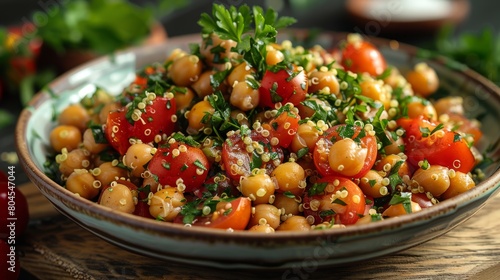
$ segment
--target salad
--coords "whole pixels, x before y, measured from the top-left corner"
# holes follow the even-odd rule
[[[116,97],[99,88],[76,104],[71,104],[58,114],[57,123],[50,133],[50,141],[54,154],[47,157],[46,173],[70,191],[80,196],[115,210],[164,222],[229,230],[244,230],[269,233],[276,231],[326,229],[369,223],[419,211],[471,189],[481,178],[481,172],[474,167],[483,159],[474,146],[482,137],[479,122],[465,117],[461,97],[445,97],[433,101],[433,95],[439,87],[439,77],[427,63],[419,63],[405,73],[388,64],[379,50],[359,34],[351,34],[333,50],[318,46],[306,48],[287,41],[277,42],[277,30],[296,22],[293,18],[279,17],[275,11],[245,5],[227,8],[215,3],[211,14],[202,14],[198,23],[202,27],[201,42],[191,44],[189,51],[176,49],[165,60],[151,64],[137,72],[135,80]]]

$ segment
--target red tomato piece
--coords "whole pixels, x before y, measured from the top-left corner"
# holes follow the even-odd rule
[[[283,150],[279,147],[270,145],[270,137],[266,137],[252,129],[249,136],[253,142],[257,143],[261,146],[263,153],[269,156],[269,161],[264,161],[261,155],[257,152],[255,148],[251,151],[247,150],[247,146],[252,146],[252,144],[246,145],[240,134],[235,134],[228,137],[222,147],[222,160],[228,177],[237,182],[239,182],[241,176],[249,176],[254,168],[265,168],[268,175],[276,168],[272,161],[278,159],[281,163],[284,157]]]
[[[155,138],[156,135],[160,135],[164,134],[169,135],[175,130],[176,117],[172,117],[176,114],[176,108],[175,99],[169,99],[165,97],[156,97],[151,105],[147,105],[139,120],[134,123],[132,132],[132,136],[140,139],[145,143],[152,142]]]
[[[366,202],[365,197],[361,189],[352,181],[346,178],[335,176],[320,178],[306,193],[304,197],[304,214],[306,217],[310,215],[315,219],[313,224],[319,224],[323,222],[328,222],[333,220],[337,223],[348,225],[355,224],[361,215],[365,214]]]
[[[108,117],[106,122],[105,133],[107,140],[114,149],[118,151],[121,155],[125,154],[127,150],[130,146],[129,139],[132,134],[132,125],[127,121],[126,117],[126,113],[125,109],[121,109],[121,110],[109,113]]]
[[[176,141],[177,142],[160,144],[157,151],[151,160],[148,165],[148,170],[153,174],[158,177],[158,182],[162,185],[168,185],[176,188],[181,183],[185,185],[185,192],[192,192],[201,187],[207,177],[210,166],[207,158],[201,149]]]
[[[300,119],[299,115],[289,110],[286,109],[278,115],[273,119],[269,122],[271,134],[272,137],[276,137],[279,141],[279,147],[287,148],[291,143],[295,134],[297,133],[298,128]]]
[[[373,76],[377,76],[381,74],[386,70],[387,66],[385,59],[377,47],[370,43],[366,41],[359,41],[361,42],[348,43],[342,51],[342,55],[341,64],[345,69],[355,73],[368,73]]]
[[[26,197],[18,190],[13,182],[8,180],[6,181],[0,181],[0,205],[2,206],[0,210],[0,239],[3,239],[9,241],[11,236],[19,238],[23,233],[27,227],[29,220],[29,211]],[[8,219],[10,218],[15,218],[15,220]]]
[[[125,154],[130,145],[129,139],[132,138],[140,139],[143,143],[148,143],[154,140],[156,135],[171,134],[175,129],[175,119],[176,109],[175,100],[164,97],[156,97],[151,104],[146,105],[138,120],[131,124],[127,119],[127,112],[130,108],[124,107],[118,111],[112,112],[108,115],[105,132],[107,139],[111,146],[121,154]]]
[[[363,148],[367,148],[366,156],[362,167],[358,173],[349,177],[356,178],[360,178],[366,174],[372,167],[376,161],[377,153],[377,142],[375,136],[369,135],[368,134],[360,135],[362,129],[358,126],[353,126],[342,124],[330,128],[324,132],[316,144],[313,153],[313,158],[317,171],[323,176],[329,176],[333,175],[340,176],[344,176],[331,168],[328,157],[329,155],[328,151],[333,144],[338,141],[347,137],[357,141],[359,140],[359,144]],[[352,130],[352,133],[346,133],[345,128]]]
[[[423,119],[399,119],[398,124],[403,127],[406,131],[404,138],[405,146],[405,153],[408,158],[408,162],[412,167],[417,168],[420,161],[427,160],[432,165],[434,164],[444,166],[465,173],[471,171],[475,164],[475,159],[467,142],[459,134],[444,128],[434,131],[438,126]]]
[[[229,202],[222,201],[218,203],[214,212],[206,216],[198,217],[192,223],[193,226],[200,226],[212,228],[222,229],[245,230],[251,217],[251,211],[252,207],[250,199],[243,197],[239,197]],[[176,223],[182,223],[183,217],[182,215],[178,215],[174,221]],[[227,207],[228,202],[231,205]]]
[[[299,71],[297,70],[291,71],[287,69],[282,69],[275,72],[268,70],[264,73],[259,91],[260,96],[259,103],[262,107],[275,108],[275,103],[280,103],[285,104],[289,102],[297,106],[301,101],[305,100],[308,88],[308,83],[306,74],[303,70]]]

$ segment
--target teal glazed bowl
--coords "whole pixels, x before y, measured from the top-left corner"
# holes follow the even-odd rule
[[[128,50],[90,62],[69,72],[58,78],[49,85],[50,91],[40,92],[20,115],[16,129],[16,140],[19,158],[27,175],[39,189],[59,211],[87,230],[107,241],[132,252],[159,259],[221,268],[272,269],[286,269],[312,263],[318,266],[334,266],[382,256],[409,248],[443,235],[475,214],[500,188],[500,175],[499,168],[500,150],[497,145],[490,155],[495,161],[485,172],[487,178],[471,190],[422,211],[365,225],[356,225],[343,228],[305,232],[277,232],[272,235],[236,231],[232,232],[160,222],[118,212],[77,196],[48,178],[44,173],[43,165],[48,153],[49,131],[54,125],[53,118],[54,110],[59,111],[70,103],[76,102],[94,90],[96,85],[116,94],[134,79],[135,71],[149,63],[164,60],[174,48],[188,48],[188,43],[200,41],[199,35],[189,35],[170,39],[165,44]],[[480,116],[484,129],[482,149],[500,140],[500,89],[491,82],[471,70],[442,58],[424,59],[420,56],[421,52],[416,48],[393,41],[371,38],[370,41],[379,47],[389,63],[404,71],[421,61],[425,61],[436,70],[440,78],[441,87],[453,95],[463,96],[467,115],[474,117]],[[345,38],[346,34],[336,33],[322,33],[316,40],[327,49]],[[306,31],[290,30],[281,33],[281,39],[303,37]]]

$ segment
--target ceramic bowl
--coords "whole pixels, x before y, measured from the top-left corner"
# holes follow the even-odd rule
[[[16,129],[16,140],[19,157],[25,171],[31,180],[59,211],[87,230],[119,247],[153,258],[222,268],[277,269],[289,269],[306,266],[334,266],[376,257],[403,250],[430,240],[449,231],[470,217],[491,197],[499,191],[500,174],[497,163],[486,170],[487,179],[477,185],[474,189],[419,212],[366,225],[357,225],[335,230],[319,230],[308,232],[277,232],[272,235],[258,234],[247,232],[229,232],[198,227],[189,228],[176,224],[160,222],[117,212],[75,195],[51,180],[44,174],[43,167],[47,152],[49,131],[54,126],[53,117],[54,110],[59,111],[70,103],[78,101],[99,86],[116,93],[133,80],[135,70],[150,62],[161,61],[175,48],[187,48],[189,42],[199,42],[199,35],[170,38],[166,44],[128,50],[109,57],[101,58],[77,68],[58,78],[49,85],[50,90],[38,94],[21,114]],[[500,91],[494,84],[466,68],[443,59],[427,59],[427,63],[434,67],[439,74],[442,87],[447,91],[464,97],[467,114],[474,116],[482,116],[481,120],[485,129],[485,142],[494,143],[500,139]],[[389,63],[404,71],[422,59],[417,48],[385,40],[373,38],[372,42],[379,46]],[[323,33],[315,41],[327,48],[346,38],[345,34]],[[500,150],[496,149],[490,155],[497,161],[500,157]],[[280,37],[291,38],[285,31]],[[293,32],[295,38],[301,32]]]

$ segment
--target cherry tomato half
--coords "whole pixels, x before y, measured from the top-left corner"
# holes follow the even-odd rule
[[[279,141],[279,147],[287,148],[291,143],[298,129],[300,119],[299,115],[291,111],[286,109],[286,107],[290,108],[287,104],[285,108],[282,112],[269,122],[270,129],[272,137],[276,137]]]
[[[444,166],[465,173],[471,171],[475,164],[475,159],[466,141],[457,133],[448,130],[444,128],[434,131],[437,125],[433,129],[429,128],[430,122],[420,119],[402,119],[397,122],[406,130],[404,138],[405,146],[405,153],[408,158],[408,162],[412,167],[417,168],[420,161],[427,160],[432,165],[434,164]]]
[[[158,177],[158,182],[163,185],[168,185],[173,187],[177,187],[181,184],[184,184],[186,192],[191,192],[201,187],[207,177],[210,166],[207,158],[201,149],[178,141],[177,142],[160,144],[157,151],[147,166],[150,172]]]
[[[297,105],[306,98],[308,87],[308,82],[306,74],[303,70],[296,70],[282,69],[275,72],[268,70],[264,73],[259,91],[260,96],[259,103],[262,107],[275,108],[275,103],[290,103]]]
[[[361,189],[352,181],[346,178],[335,176],[330,176],[319,179],[309,190],[304,197],[304,214],[306,217],[310,215],[315,219],[313,224],[318,224],[327,221],[333,220],[340,224],[349,225],[356,223],[360,216],[365,213],[366,205],[365,197]]]
[[[175,118],[176,109],[175,100],[163,97],[156,97],[151,104],[146,105],[138,120],[132,124],[127,120],[127,116],[129,108],[123,108],[115,112],[111,112],[108,116],[105,130],[107,139],[111,146],[121,154],[125,154],[130,145],[129,138],[135,138],[140,139],[143,143],[148,143],[153,141],[156,135],[170,134],[174,131],[176,119]]]
[[[278,159],[281,163],[284,157],[283,150],[279,147],[270,145],[270,137],[266,137],[254,130],[252,130],[249,136],[251,140],[251,144],[245,144],[245,142],[240,134],[234,134],[228,137],[224,143],[222,149],[222,159],[227,175],[236,182],[239,182],[241,176],[249,176],[254,168],[263,168],[267,170],[266,173],[270,174],[275,167],[273,161]],[[253,147],[254,142],[258,148]],[[269,157],[267,161],[262,158]],[[260,149],[262,149],[262,153],[258,153]],[[247,148],[248,146],[252,146],[252,148]]]
[[[221,201],[217,203],[215,211],[206,216],[197,217],[192,224],[194,226],[200,226],[212,228],[223,229],[243,230],[246,228],[251,216],[251,211],[252,207],[250,199],[244,197],[240,197],[230,201]],[[183,217],[182,215],[178,215],[174,221],[176,223],[182,223]]]
[[[361,41],[359,42],[348,43],[342,51],[342,55],[341,64],[345,69],[355,73],[362,73],[366,72],[373,76],[377,76],[383,73],[387,67],[386,60],[377,48],[372,44],[366,41]]]

